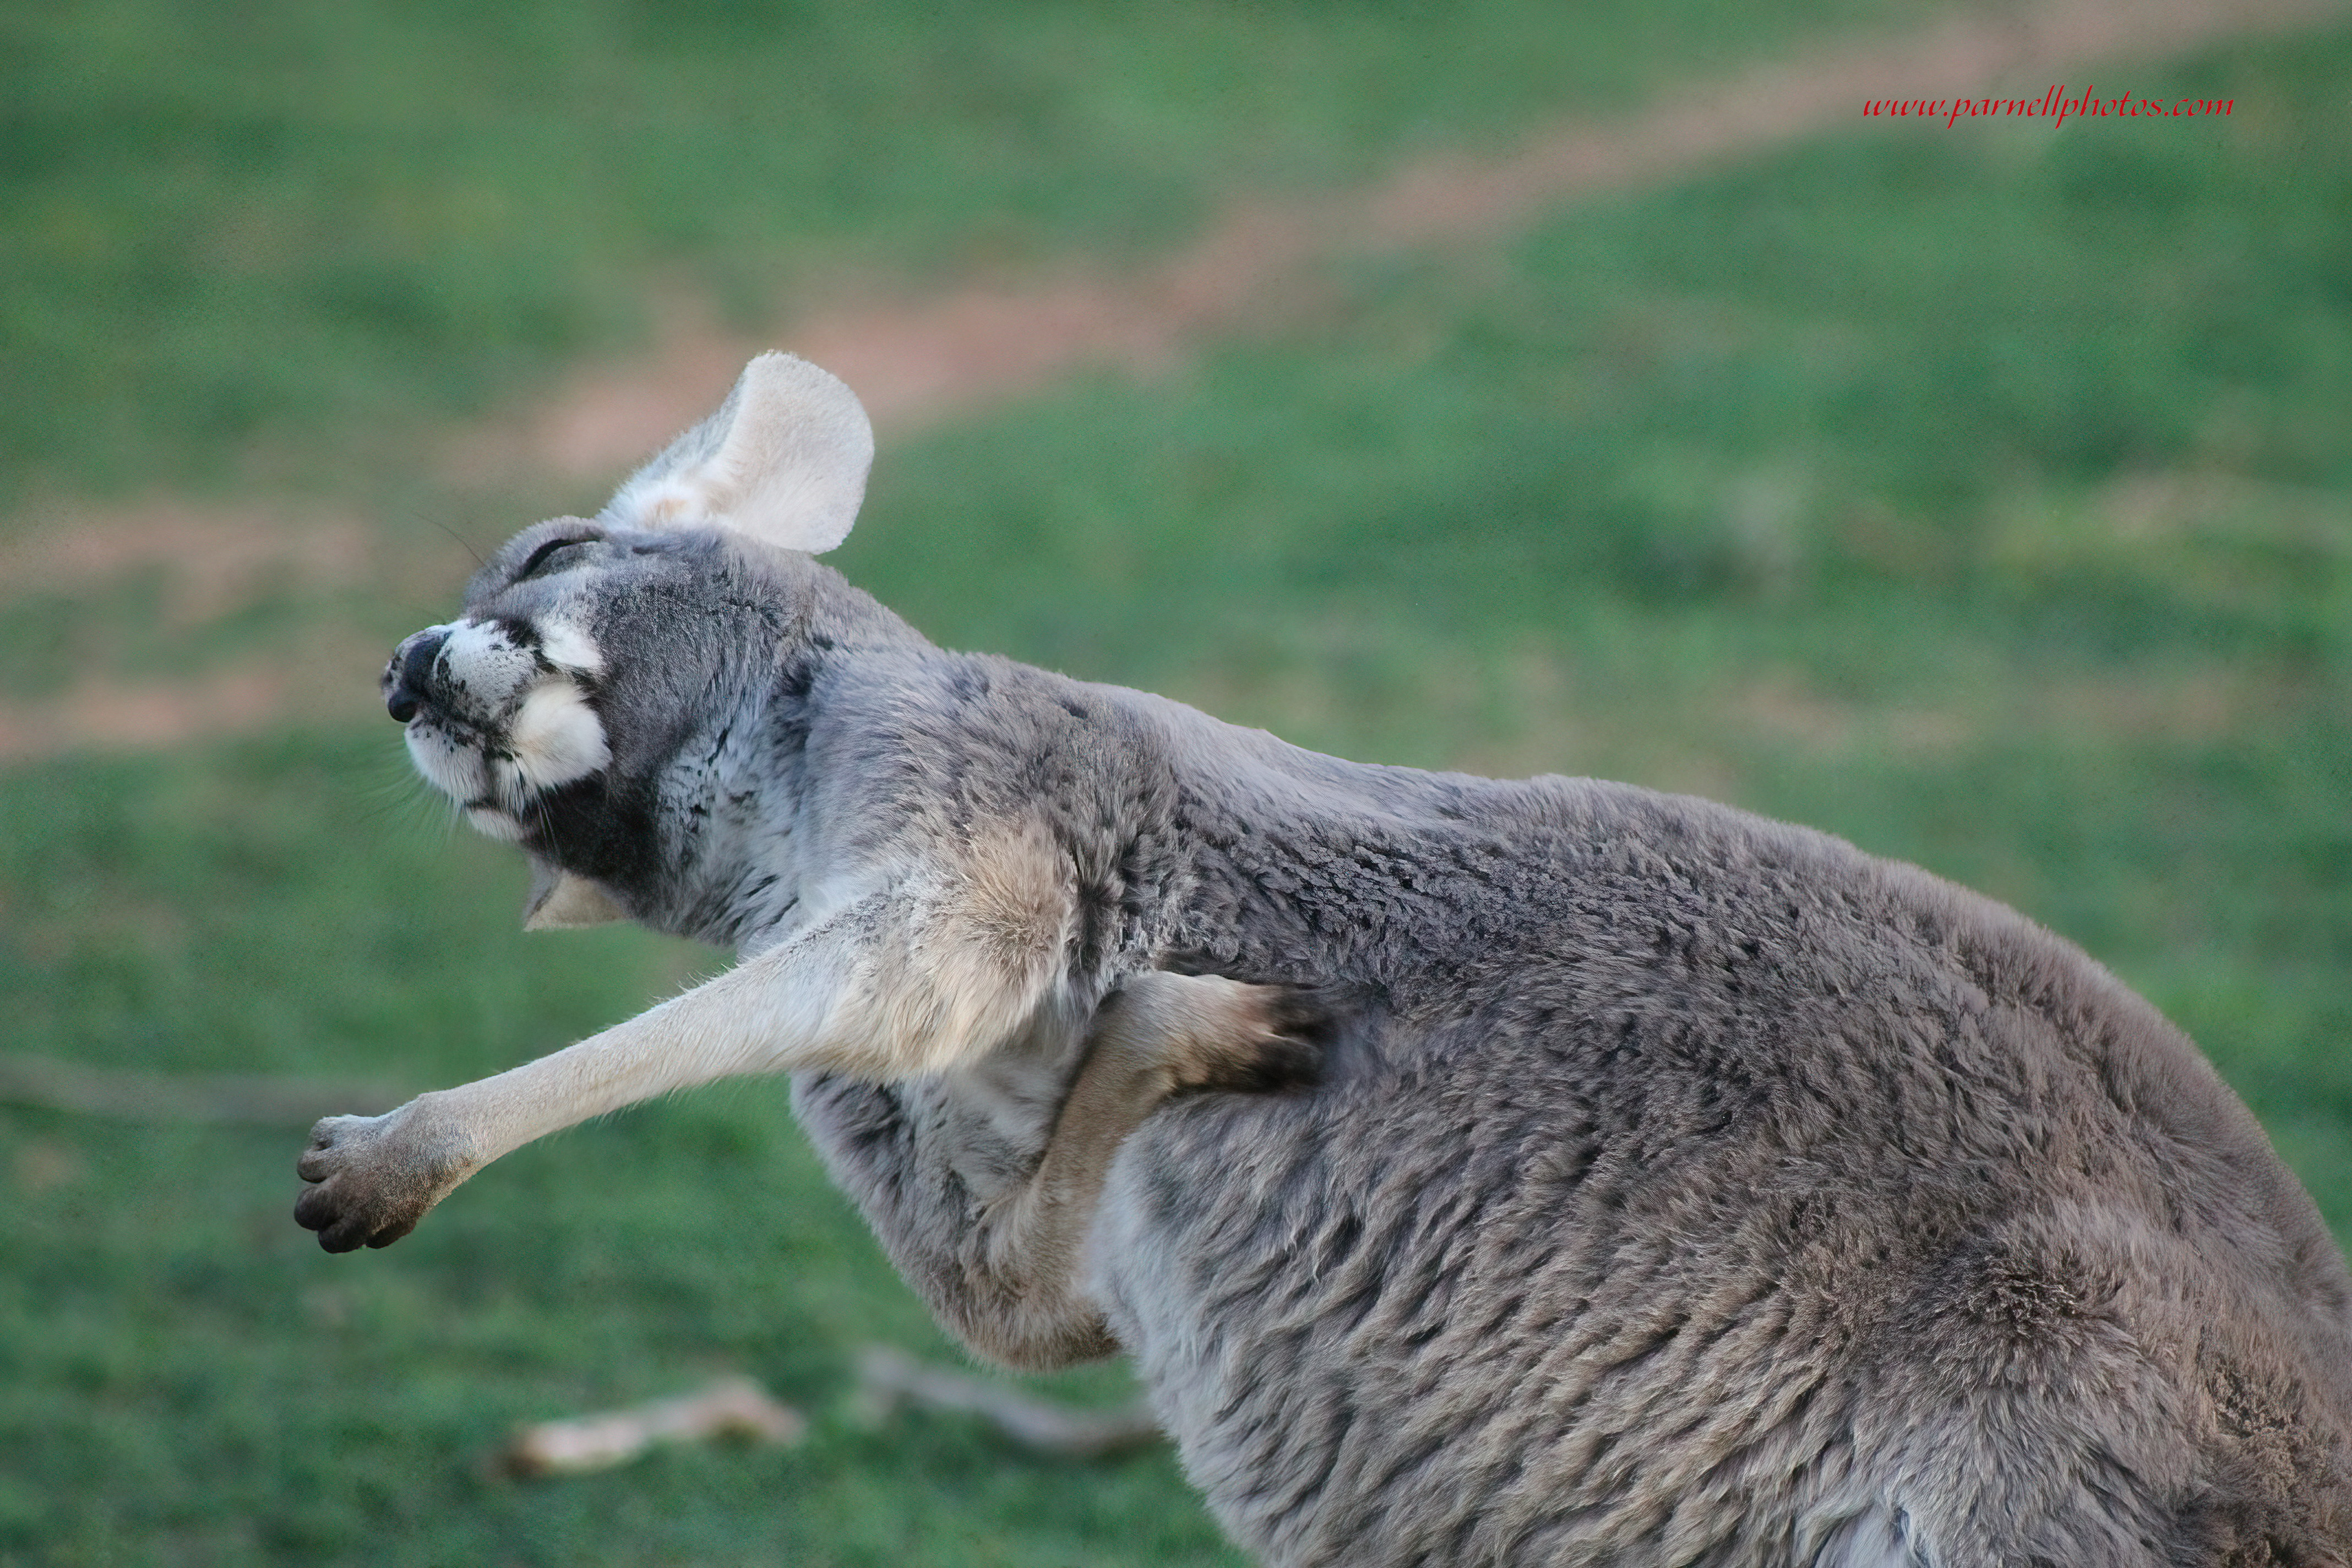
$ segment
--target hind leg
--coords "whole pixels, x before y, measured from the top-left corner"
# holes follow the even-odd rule
[[[1169,1096],[1192,1089],[1263,1089],[1310,1077],[1318,1053],[1299,1034],[1306,1016],[1289,992],[1211,977],[1148,973],[1128,981],[1093,1016],[1080,1068],[1056,1108],[1045,1099],[1025,1112],[952,1078],[889,1087],[818,1077],[796,1084],[795,1107],[837,1181],[858,1204],[897,1266],[940,1321],[980,1354],[1011,1365],[1045,1369],[1108,1355],[1118,1349],[1083,1284],[1086,1241],[1109,1166],[1124,1139]]]

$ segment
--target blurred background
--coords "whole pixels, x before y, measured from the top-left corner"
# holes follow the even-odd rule
[[[2341,12],[2256,0],[1971,5],[1969,0],[1469,0],[1465,4],[644,4],[221,5],[10,0],[0,31],[0,1563],[1236,1564],[1164,1452],[1088,1465],[1029,1455],[953,1416],[853,1419],[850,1363],[866,1341],[950,1354],[814,1163],[776,1084],[724,1085],[580,1129],[503,1161],[392,1251],[329,1258],[289,1219],[306,1094],[415,1089],[490,1073],[625,1016],[721,960],[627,931],[520,936],[519,858],[461,830],[409,773],[373,677],[398,636],[450,614],[473,556],[538,517],[583,511],[771,344],[818,357],[868,395],[883,444],[861,529],[834,561],[939,640],[1162,691],[1319,750],[1413,765],[1609,775],[1804,821],[1992,893],[2085,946],[2199,1037],[2340,1229],[2352,1211],[2352,27]],[[724,1372],[752,1374],[813,1420],[797,1449],[686,1447],[595,1478],[500,1481],[479,1466],[515,1424],[663,1395]],[[1865,120],[1865,100],[2048,90],[2231,106],[2168,118]],[[1116,1367],[1043,1384],[1080,1404],[1125,1396]]]

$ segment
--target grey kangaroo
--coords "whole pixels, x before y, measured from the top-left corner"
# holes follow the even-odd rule
[[[655,1094],[739,1072],[791,1071],[802,1121],[908,1280],[977,1351],[1024,1366],[1126,1351],[1216,1517],[1270,1565],[1802,1564],[1811,1568],[2352,1564],[2352,1280],[2312,1204],[2189,1041],[2079,951],[2003,907],[1832,838],[1701,801],[1578,778],[1505,782],[1340,762],[1146,694],[937,647],[813,558],[845,536],[862,500],[872,436],[848,389],[803,361],[764,355],[716,414],[627,481],[601,515],[527,528],[473,580],[462,618],[404,640],[383,682],[416,765],[487,833],[518,842],[538,874],[526,923],[556,927],[624,917],[738,949],[732,971],[559,1053],[374,1118],[330,1118],[313,1131],[297,1215],[332,1250],[390,1243],[480,1165],[541,1134]]]

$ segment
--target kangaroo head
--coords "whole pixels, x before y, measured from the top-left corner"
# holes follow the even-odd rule
[[[791,355],[770,353],[752,360],[721,406],[628,479],[594,519],[558,518],[528,527],[502,547],[469,583],[460,618],[413,633],[396,647],[381,678],[385,700],[418,770],[486,835],[523,844],[541,874],[525,922],[535,927],[593,923],[623,911],[569,866],[582,856],[615,855],[657,803],[661,775],[688,736],[726,708],[732,687],[771,672],[746,650],[772,649],[801,620],[820,574],[809,558],[839,544],[856,521],[873,453],[872,428],[855,394],[827,372]],[[604,847],[570,842],[583,823],[593,823]]]

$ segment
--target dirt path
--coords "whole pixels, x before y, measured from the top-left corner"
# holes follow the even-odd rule
[[[1345,257],[1470,243],[1508,232],[1573,199],[1683,177],[1816,134],[1862,127],[1863,100],[1890,94],[1933,99],[2004,88],[2038,95],[2073,68],[2171,56],[2222,37],[2284,31],[2343,12],[2313,0],[2063,0],[2025,13],[1959,15],[1914,37],[1827,49],[1720,81],[1692,83],[1623,119],[1550,124],[1500,158],[1438,157],[1412,162],[1373,184],[1309,203],[1240,201],[1176,257],[1135,273],[1110,276],[1078,261],[1023,280],[979,282],[930,298],[879,299],[818,310],[757,338],[721,333],[682,319],[649,356],[582,370],[546,402],[468,443],[467,456],[574,477],[614,475],[709,409],[751,353],[780,344],[827,366],[856,387],[886,435],[1037,390],[1073,370],[1109,367],[1149,375],[1177,363],[1190,343],[1274,320],[1317,268]]]
[[[1117,274],[1078,258],[1019,279],[982,280],[931,296],[879,296],[817,310],[756,338],[726,333],[681,310],[648,354],[583,367],[545,399],[453,439],[443,465],[456,478],[528,482],[532,475],[609,480],[709,408],[751,353],[780,343],[827,365],[857,388],[887,439],[923,425],[1036,391],[1076,371],[1106,368],[1148,376],[1177,364],[1195,343],[1277,324],[1320,269],[1346,257],[1472,244],[1507,233],[1577,198],[1687,176],[1813,135],[1860,127],[1863,100],[1885,95],[1934,98],[2000,90],[2034,95],[2088,65],[2160,58],[2227,37],[2289,30],[2345,14],[2340,5],[2312,0],[2060,0],[2026,13],[1962,13],[1913,37],[1825,49],[1719,81],[1687,84],[1631,116],[1544,126],[1501,157],[1416,160],[1370,185],[1305,202],[1238,201],[1184,250],[1154,266]],[[71,516],[0,555],[0,590],[83,591],[131,572],[163,570],[175,602],[198,619],[235,605],[241,584],[289,578],[323,586],[362,580],[380,552],[346,522],[321,533],[288,509],[200,511],[170,504]],[[68,750],[152,748],[299,718],[354,715],[373,689],[293,680],[276,662],[259,659],[194,681],[125,684],[96,673],[87,687],[48,703],[0,703],[0,765]]]

